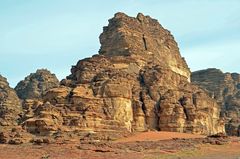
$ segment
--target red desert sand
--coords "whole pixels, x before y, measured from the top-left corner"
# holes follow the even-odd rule
[[[151,141],[166,140],[170,140],[176,138],[183,138],[187,139],[192,138],[203,138],[207,136],[192,134],[183,133],[171,132],[167,132],[163,131],[159,132],[155,131],[148,131],[150,132],[138,133],[135,135],[131,136],[127,138],[123,138],[116,141],[119,142],[126,142],[143,141]]]
[[[123,159],[127,158],[148,159],[154,158],[163,159],[238,159],[240,156],[240,147],[239,138],[232,138],[237,141],[233,141],[225,145],[221,145],[201,144],[198,146],[196,141],[202,140],[206,136],[181,133],[169,132],[145,132],[141,133],[138,133],[129,137],[115,141],[116,142],[102,143],[81,144],[77,143],[47,144],[38,145],[28,144],[16,145],[12,145],[0,144],[0,159],[67,159],[106,159],[110,158],[115,159]]]

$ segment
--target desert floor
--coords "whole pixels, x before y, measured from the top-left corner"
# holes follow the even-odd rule
[[[36,145],[30,144],[14,145],[10,145],[0,144],[0,159],[109,159],[126,159],[124,158],[133,159],[196,159],[240,159],[240,138],[231,138],[231,140],[228,144],[218,145],[211,144],[207,143],[202,143],[202,139],[206,136],[187,134],[182,133],[164,132],[146,132],[142,133],[139,133],[127,138],[121,139],[113,142],[101,143],[82,144],[78,143],[65,143]]]

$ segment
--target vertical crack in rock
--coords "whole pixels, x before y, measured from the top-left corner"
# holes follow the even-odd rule
[[[141,90],[139,94],[139,99],[142,105],[142,110],[144,114],[145,118],[146,125],[148,126],[149,122],[148,124],[147,109],[145,103],[144,104],[143,92],[145,85],[145,83],[143,75],[143,71],[140,71],[139,76],[139,83],[140,81]]]
[[[183,97],[179,99],[179,102],[180,104],[183,108],[184,113],[186,117],[187,122],[189,119],[189,115],[186,107],[187,103],[187,99],[184,95]]]
[[[142,104],[142,110],[145,116],[146,122],[146,124],[148,124],[147,121],[147,109],[144,102],[143,96],[143,92],[141,91],[139,95],[139,99]]]
[[[160,97],[156,104],[155,108],[156,112],[155,112],[157,117],[158,125],[157,129],[159,130],[157,131],[161,131],[160,127],[159,126],[160,117],[161,107],[161,94]]]
[[[67,96],[67,100],[69,104],[70,103],[72,102],[73,94],[74,96],[73,89],[74,91],[73,87]]]
[[[146,39],[144,33],[143,36],[143,42],[145,50],[147,50],[147,44]]]
[[[193,94],[192,97],[192,101],[194,106],[196,107],[197,103],[197,101],[196,97],[197,99],[196,94]]]
[[[153,130],[159,130],[159,117],[158,112],[157,103],[153,98],[151,95],[150,88],[149,90],[149,85],[148,81],[145,81],[145,74],[144,76],[146,70],[141,70],[139,74],[139,80],[140,88],[139,99],[142,104],[142,110],[144,114],[146,126],[146,129]]]

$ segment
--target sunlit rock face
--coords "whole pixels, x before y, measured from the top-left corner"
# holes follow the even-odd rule
[[[210,96],[216,100],[221,107],[221,116],[225,118],[226,122],[226,131],[228,135],[235,135],[240,136],[240,75],[236,73],[224,73],[220,70],[216,69],[205,69],[207,70],[203,70],[197,71],[192,73],[192,81],[199,86],[207,91]]]
[[[14,126],[18,124],[20,119],[20,116],[22,109],[20,101],[14,90],[15,89],[10,88],[9,84],[7,81],[7,79],[0,75],[0,129],[3,129],[2,126]]]
[[[200,134],[214,134],[220,132],[224,132],[224,125],[220,118],[220,109],[215,100],[209,97],[203,90],[189,82],[190,72],[185,61],[181,56],[176,42],[170,32],[163,28],[156,20],[142,14],[138,14],[136,18],[127,16],[123,13],[117,13],[113,18],[109,20],[109,25],[103,29],[103,33],[100,36],[101,47],[99,53],[90,58],[81,60],[71,69],[71,73],[66,79],[62,80],[59,87],[48,90],[43,96],[42,103],[30,101],[26,102],[26,107],[36,108],[32,112],[25,116],[26,120],[23,123],[23,127],[29,132],[33,134],[44,135],[50,135],[62,133],[69,134],[71,131],[80,136],[86,132],[94,132],[98,139],[106,140],[110,140],[129,132],[152,130],[158,130],[182,132],[186,132]]]
[[[169,67],[173,71],[189,79],[190,79],[190,71],[185,61],[181,56],[176,42],[170,32],[162,27],[157,20],[139,13],[136,18],[127,16],[123,13],[117,13],[113,18],[109,20],[109,26],[105,27],[103,32],[100,36],[101,49],[100,49],[99,53],[103,55],[112,56],[141,56],[144,60],[145,63],[152,62],[165,67]]]
[[[160,25],[157,21],[147,16],[140,14],[135,18],[126,15],[122,13],[117,13],[113,18],[109,20],[109,24],[100,36],[101,48],[98,55],[95,55],[91,58],[80,60],[71,70],[72,74],[60,83],[64,86],[49,91],[46,95],[44,99],[50,102],[57,107],[64,107],[64,110],[68,110],[63,119],[63,126],[68,127],[74,122],[71,120],[78,121],[75,125],[78,129],[101,131],[110,129],[120,131],[124,130],[131,131],[143,131],[148,129],[185,132],[204,134],[211,134],[223,131],[223,126],[219,118],[219,108],[215,101],[206,95],[201,89],[189,83],[189,78],[190,72],[184,60],[180,55],[177,45],[172,35]]]
[[[18,97],[14,89],[12,89],[7,81],[7,79],[0,75],[0,143],[20,144],[24,142],[29,142],[31,138],[31,134],[27,133],[25,130],[23,130],[21,125],[22,123],[24,111],[23,112],[21,101]]]

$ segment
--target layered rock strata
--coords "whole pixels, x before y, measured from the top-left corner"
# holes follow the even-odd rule
[[[9,133],[0,133],[0,142],[10,142],[17,143],[29,141],[29,135],[33,142],[40,142],[50,141],[45,137],[49,137],[55,140],[65,140],[79,139],[84,142],[89,139],[96,141],[103,140],[112,140],[127,135],[131,132],[153,130],[183,132],[208,135],[219,133],[224,133],[224,123],[220,116],[220,106],[205,91],[190,82],[190,71],[185,61],[181,56],[176,42],[170,32],[162,27],[157,20],[151,18],[140,13],[136,17],[130,17],[123,13],[117,13],[113,18],[109,20],[109,25],[103,29],[103,33],[100,36],[101,47],[98,54],[91,57],[79,61],[71,70],[71,74],[58,85],[56,77],[46,70],[39,70],[34,74],[32,74],[19,83],[15,89],[22,100],[23,98],[22,108],[23,110],[19,122],[20,128],[9,130]],[[28,139],[23,141],[19,139]]]
[[[23,113],[22,108],[21,102],[16,93],[9,85],[6,78],[5,78],[0,75],[0,143],[4,143],[19,144],[23,143],[23,141],[28,141],[29,143],[31,134],[28,133],[24,130],[23,130],[21,126]]]
[[[10,89],[9,83],[8,83],[6,78],[5,78],[0,75],[0,127],[3,126],[13,126],[18,124],[21,114],[22,110],[21,103],[18,97],[15,92],[11,87]]]
[[[205,69],[207,70],[203,70],[197,71],[192,73],[192,82],[198,85],[202,88],[206,90],[211,97],[216,100],[221,107],[221,116],[225,118],[227,122],[226,123],[226,131],[228,135],[236,135],[240,136],[240,75],[236,73],[223,73],[221,70],[217,69]]]
[[[155,62],[165,67],[169,67],[173,71],[185,77],[190,81],[190,71],[187,65],[185,60],[181,56],[176,42],[170,32],[162,27],[157,20],[139,13],[136,18],[127,16],[123,13],[117,13],[113,18],[109,20],[109,25],[103,28],[103,32],[100,36],[100,40],[101,46],[99,54],[107,56],[136,56],[142,56],[137,60],[145,59],[138,64],[146,65],[146,62]]]
[[[224,125],[220,117],[220,109],[216,102],[211,98],[201,89],[190,83],[190,71],[185,61],[181,56],[176,42],[170,32],[163,28],[156,20],[142,14],[138,14],[136,18],[127,16],[123,13],[117,13],[113,18],[109,20],[109,25],[103,29],[103,33],[100,36],[101,47],[98,55],[81,60],[71,70],[71,74],[65,79],[61,81],[61,86],[50,90],[43,96],[44,102],[49,102],[48,105],[55,109],[53,112],[59,115],[53,115],[51,111],[47,111],[41,112],[26,121],[24,125],[27,130],[33,133],[53,133],[58,131],[65,132],[98,132],[112,134],[137,131],[156,130],[184,132],[203,134],[214,134],[220,132],[224,132]],[[40,120],[48,127],[34,132]],[[49,115],[48,121],[42,119]]]

